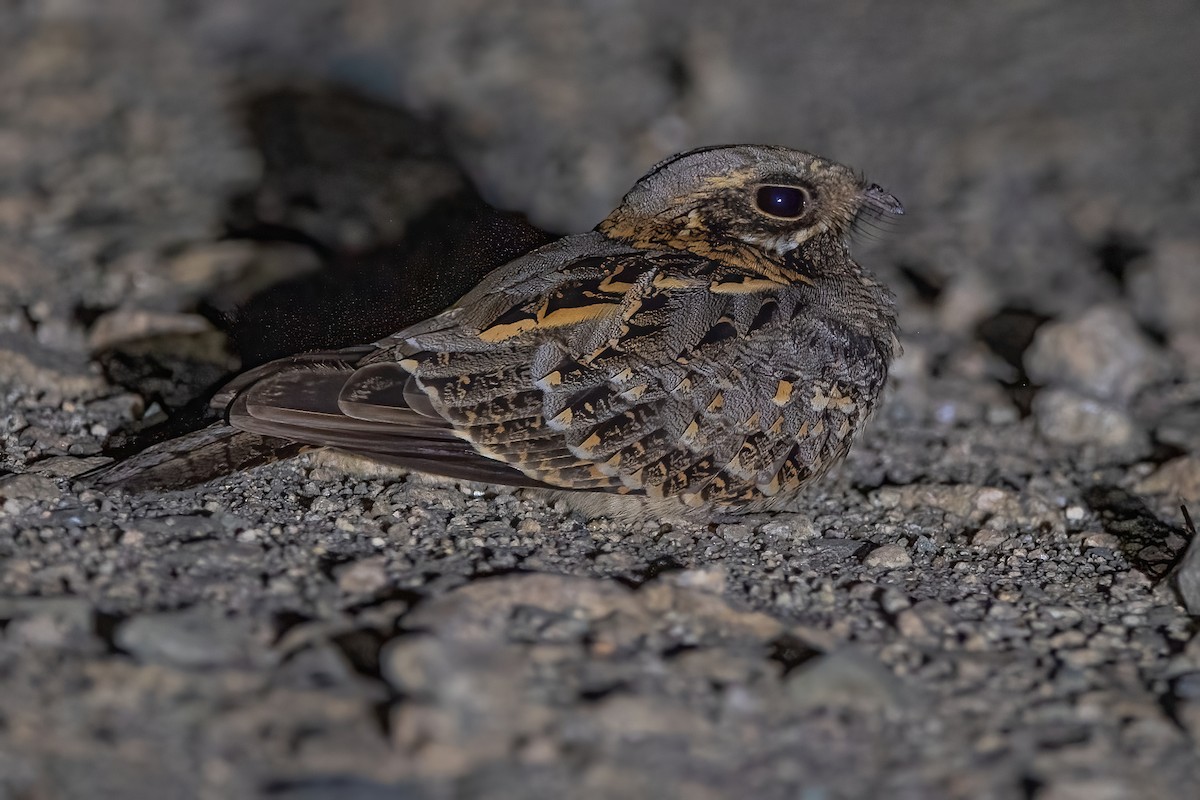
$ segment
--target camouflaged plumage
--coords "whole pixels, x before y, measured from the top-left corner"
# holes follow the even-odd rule
[[[656,165],[593,232],[562,239],[498,268],[450,309],[372,345],[275,361],[240,377],[216,397],[233,429],[255,435],[332,447],[387,463],[462,479],[525,486],[634,495],[693,506],[749,511],[776,508],[842,458],[876,405],[897,347],[893,297],[850,258],[847,235],[860,214],[902,214],[896,199],[839,164],[777,146],[730,146],[691,151]],[[756,199],[762,187],[783,187],[788,200],[802,199],[801,212],[786,219],[761,210]]]

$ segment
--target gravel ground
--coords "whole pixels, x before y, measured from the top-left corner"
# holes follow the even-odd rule
[[[1195,797],[1200,767],[1200,562],[1181,505],[1200,518],[1200,67],[1194,2],[844,2],[732,4],[600,2],[390,4],[381,0],[54,1],[0,7],[0,798],[516,798],[539,797],[985,798],[1055,800]],[[227,373],[290,350],[367,340],[441,308],[491,267],[546,240],[541,232],[589,229],[653,160],[693,144],[756,140],[807,148],[855,165],[902,198],[911,215],[858,251],[900,295],[905,349],[884,408],[848,463],[812,492],[800,512],[694,525],[593,521],[511,491],[368,473],[314,454],[174,493],[102,496],[76,477],[110,457],[202,424],[204,399]]]

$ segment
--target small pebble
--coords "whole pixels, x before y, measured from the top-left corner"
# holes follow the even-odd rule
[[[386,563],[384,557],[371,557],[342,566],[336,573],[337,583],[340,590],[348,594],[362,595],[374,593],[388,585],[388,579],[385,567]]]
[[[54,480],[42,476],[25,473],[7,476],[0,478],[0,497],[12,499],[25,499],[37,501],[44,501],[58,499],[61,495],[58,485]]]
[[[972,538],[972,545],[977,548],[990,549],[997,547],[1004,543],[1010,537],[1002,531],[987,529],[983,529],[976,533]]]
[[[905,568],[911,565],[912,560],[906,548],[902,545],[893,543],[884,545],[870,552],[864,559],[864,565],[870,568],[893,569]]]
[[[1104,532],[1088,533],[1083,540],[1083,544],[1088,547],[1093,547],[1115,549],[1119,546],[1120,540],[1117,536]]]

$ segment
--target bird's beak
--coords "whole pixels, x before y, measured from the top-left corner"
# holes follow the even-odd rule
[[[905,213],[902,205],[898,199],[877,184],[872,184],[865,189],[862,196],[864,205],[869,207],[881,214],[899,216]]]

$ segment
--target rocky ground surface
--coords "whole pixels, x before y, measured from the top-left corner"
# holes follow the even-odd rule
[[[1200,771],[1200,567],[1181,505],[1200,518],[1200,109],[1195,3],[976,2],[759,4],[594,2],[390,4],[382,0],[54,2],[0,5],[0,798],[517,798],[538,797],[987,798],[1052,800],[1196,797]],[[536,228],[483,202],[521,211],[544,230],[588,229],[653,160],[693,144],[751,140],[802,146],[856,165],[903,198],[911,214],[891,231],[862,240],[859,253],[900,295],[906,345],[885,408],[846,466],[819,487],[799,513],[695,525],[593,521],[515,493],[420,479],[372,480],[310,455],[175,493],[104,496],[76,477],[107,458],[203,423],[204,397],[229,372],[291,350],[366,340],[443,307],[489,267],[545,240]]]

